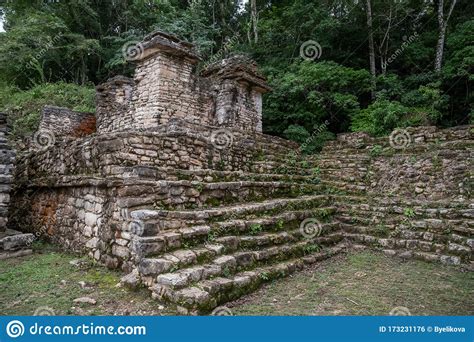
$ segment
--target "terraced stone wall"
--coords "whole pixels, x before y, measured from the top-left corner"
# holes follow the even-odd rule
[[[176,122],[171,126],[161,127],[165,133],[153,132],[125,132],[104,134],[71,140],[61,140],[43,149],[29,151],[19,156],[17,163],[16,186],[13,202],[12,226],[47,237],[70,250],[86,253],[110,267],[121,267],[127,270],[131,268],[131,252],[139,247],[132,246],[133,229],[131,211],[149,208],[168,210],[195,209],[229,203],[240,203],[254,200],[287,195],[296,196],[301,193],[297,184],[246,180],[243,171],[262,168],[262,150],[268,158],[282,150],[291,150],[297,145],[277,138],[234,130],[228,148],[224,151],[212,141],[213,130],[202,126],[199,132],[196,125]],[[236,181],[221,183],[214,173],[233,173]],[[165,229],[165,219],[159,227]],[[213,176],[205,176],[206,170]],[[275,166],[268,161],[270,168]]]
[[[269,158],[279,150],[292,150],[298,145],[276,137],[272,137],[256,133],[252,134],[243,131],[233,130],[222,131],[215,127],[199,126],[180,121],[157,127],[154,131],[142,132],[121,132],[98,135],[62,142],[44,149],[28,151],[18,159],[17,178],[32,180],[46,176],[53,177],[80,175],[118,175],[123,174],[124,168],[138,165],[162,168],[170,168],[184,170],[194,170],[207,169],[237,171],[250,171],[254,168],[261,168],[268,171],[278,166],[272,165],[271,160],[265,161],[266,154]]]
[[[348,188],[352,188],[354,197],[344,197],[338,200],[339,218],[346,232],[346,236],[356,243],[383,250],[389,255],[395,255],[405,258],[417,258],[428,261],[440,261],[447,264],[463,264],[472,267],[473,263],[474,237],[474,206],[472,199],[474,143],[472,126],[463,126],[442,130],[432,127],[410,128],[402,132],[394,132],[391,138],[373,138],[361,133],[340,135],[338,139],[325,147],[321,155],[321,161],[325,166],[322,170],[322,177],[331,177],[340,181]],[[396,134],[402,134],[404,138],[397,143]]]
[[[472,196],[473,140],[472,126],[462,126],[443,130],[432,127],[409,128],[404,132],[398,134],[410,140],[402,140],[397,148],[395,140],[391,146],[389,137],[379,139],[371,138],[367,135],[362,133],[340,135],[337,141],[328,144],[324,151],[346,152],[348,148],[355,151],[351,173],[346,175],[342,175],[346,180],[349,176],[354,183],[364,183],[369,193],[404,196],[410,198],[436,200],[441,199],[466,200]],[[397,131],[392,138],[396,139]],[[341,162],[345,161],[342,156]]]

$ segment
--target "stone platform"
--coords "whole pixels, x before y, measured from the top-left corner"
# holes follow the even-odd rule
[[[411,128],[401,133],[408,136],[406,146],[395,146],[399,139],[373,138],[361,133],[345,134],[327,145],[319,155],[310,157],[299,155],[297,144],[261,133],[261,94],[269,90],[254,64],[240,64],[234,59],[211,66],[208,72],[197,75],[193,71],[198,59],[189,44],[161,32],[149,36],[138,48],[137,71],[133,79],[118,77],[98,87],[96,129],[90,130],[92,120],[89,115],[56,110],[53,115],[70,115],[70,127],[58,133],[45,119],[39,127],[51,143],[20,152],[16,162],[15,189],[12,195],[9,223],[13,228],[47,238],[69,250],[88,255],[106,266],[124,270],[123,283],[129,286],[145,285],[156,299],[175,306],[185,314],[207,313],[218,305],[238,298],[264,284],[356,246],[381,250],[388,255],[433,261],[473,268],[474,207],[472,200],[473,127],[466,126],[442,130],[432,127]]]

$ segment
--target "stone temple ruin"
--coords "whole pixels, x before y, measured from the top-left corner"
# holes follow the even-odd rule
[[[397,133],[404,139],[372,138],[362,133],[344,134],[326,145],[319,155],[311,157],[300,156],[296,143],[262,133],[262,94],[270,89],[252,61],[236,57],[210,65],[198,75],[194,69],[199,60],[191,45],[158,31],[139,44],[134,78],[116,77],[97,87],[97,109],[95,114],[79,113],[62,108],[47,107],[29,149],[18,152],[8,223],[11,228],[25,232],[26,240],[47,237],[68,250],[88,255],[108,267],[124,270],[123,283],[130,286],[145,285],[156,299],[177,307],[184,314],[204,313],[223,303],[236,299],[268,282],[352,248],[373,248],[389,255],[457,265],[471,269],[474,263],[474,205],[471,200],[472,187],[473,127],[465,126],[442,130],[432,127],[410,128]],[[2,195],[2,222],[4,226],[8,195]],[[10,253],[22,251],[21,244],[10,245]]]

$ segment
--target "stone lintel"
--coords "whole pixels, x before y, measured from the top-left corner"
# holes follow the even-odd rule
[[[265,93],[271,90],[267,83],[266,79],[258,70],[256,62],[245,56],[237,55],[212,64],[200,73],[203,77],[207,77],[225,79],[232,79],[242,84],[253,87],[257,91],[261,93]]]
[[[144,40],[140,43],[143,50],[140,57],[134,61],[141,61],[150,57],[158,53],[163,52],[175,56],[188,58],[191,63],[195,64],[200,61],[200,58],[194,50],[194,45],[190,43],[183,41],[176,37],[160,31],[155,31],[144,38]]]

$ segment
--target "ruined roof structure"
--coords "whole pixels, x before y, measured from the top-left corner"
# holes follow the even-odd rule
[[[262,133],[262,94],[271,90],[254,62],[239,56],[211,64],[198,75],[195,70],[199,59],[192,45],[162,32],[155,32],[135,47],[129,59],[137,66],[133,78],[117,76],[97,87],[96,115],[74,112],[64,108],[47,107],[29,150],[19,152],[16,163],[14,190],[11,194],[8,224],[13,228],[47,238],[67,249],[87,255],[108,267],[124,270],[124,285],[145,285],[157,300],[173,305],[184,314],[206,313],[221,304],[253,291],[266,282],[289,274],[346,250],[351,246],[379,249],[390,255],[454,264],[472,265],[474,243],[472,232],[473,209],[469,207],[469,162],[472,158],[472,128],[467,126],[443,130],[427,127],[406,130],[410,143],[400,154],[386,138],[372,138],[363,134],[346,134],[325,146],[318,158],[300,156],[296,143]],[[0,248],[18,251],[20,246],[1,242]],[[9,200],[9,187],[4,187],[1,204]],[[375,157],[371,152],[375,146],[388,152]],[[403,208],[412,208],[413,214],[408,221]],[[435,152],[444,167],[436,168]],[[422,162],[413,163],[412,158],[418,156]]]

